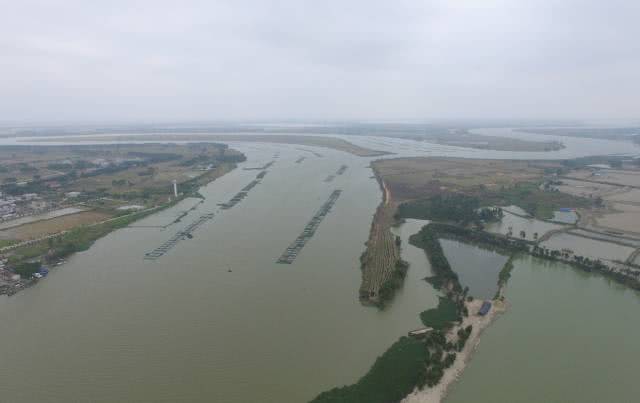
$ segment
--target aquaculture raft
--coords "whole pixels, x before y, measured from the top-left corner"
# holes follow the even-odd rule
[[[254,188],[267,173],[269,171],[261,171],[256,177],[256,178],[243,188],[227,202],[218,204],[220,208],[224,210],[229,209],[233,207],[247,196],[249,191]]]
[[[341,165],[341,167],[337,170],[335,174],[328,175],[326,179],[323,181],[328,182],[329,182],[333,181],[336,177],[341,175],[345,172],[348,167],[347,165]]]
[[[289,246],[283,253],[277,261],[277,263],[284,264],[291,264],[308,241],[314,235],[317,228],[336,202],[342,191],[338,189],[333,191],[326,202],[321,207],[307,224],[302,232]]]
[[[193,237],[192,233],[200,226],[214,217],[214,213],[209,213],[201,216],[182,230],[178,232],[163,244],[152,251],[145,254],[145,259],[150,260],[155,260],[162,256],[182,240],[189,239]]]

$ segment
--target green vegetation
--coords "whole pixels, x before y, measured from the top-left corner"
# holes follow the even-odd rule
[[[381,356],[375,362],[371,369],[355,384],[332,389],[317,396],[311,403],[382,403],[397,402],[410,393],[425,375],[424,362],[427,349],[424,342],[403,336],[396,342]]]
[[[17,248],[9,258],[9,262],[14,268],[18,267],[26,261],[43,256],[48,261],[55,261],[66,257],[76,252],[87,250],[96,240],[106,235],[116,229],[125,227],[131,223],[148,215],[156,212],[160,209],[151,209],[122,216],[106,222],[95,225],[89,225],[76,228],[58,237]],[[176,203],[174,202],[161,207],[166,208]]]
[[[499,286],[503,286],[507,283],[511,276],[511,271],[512,271],[514,267],[513,262],[515,255],[512,255],[507,261],[501,270],[499,274],[498,284]]]
[[[593,201],[585,198],[574,196],[551,189],[542,189],[538,182],[522,182],[510,187],[504,187],[498,191],[490,191],[483,187],[476,191],[472,191],[473,195],[467,195],[460,193],[450,193],[442,195],[436,195],[426,199],[414,200],[403,203],[399,206],[396,218],[411,218],[450,222],[462,225],[500,220],[503,215],[502,209],[491,207],[513,205],[519,206],[532,216],[542,219],[549,219],[553,217],[553,213],[561,207],[571,207],[575,208],[592,206]]]
[[[41,265],[39,262],[24,262],[15,266],[13,270],[16,274],[18,274],[23,278],[29,278],[40,269]]]
[[[476,245],[486,249],[502,253],[506,253],[522,251],[529,251],[528,242],[525,240],[505,237],[501,235],[489,233],[484,231],[465,228],[453,225],[438,223],[431,223],[429,226],[432,232],[436,233],[437,237],[456,240]]]
[[[494,295],[494,299],[499,299],[503,290],[511,276],[511,272],[514,268],[513,261],[517,254],[513,253],[509,258],[501,270],[498,277],[498,289]]]
[[[370,370],[355,384],[332,389],[317,396],[311,403],[389,403],[398,402],[412,392],[416,386],[421,389],[425,386],[431,387],[435,385],[441,380],[445,369],[453,365],[457,356],[456,352],[461,351],[470,335],[472,330],[471,326],[457,330],[458,339],[454,342],[449,342],[442,331],[434,331],[428,334],[424,341],[406,337],[402,337],[387,350],[383,355],[378,358]]]
[[[420,315],[420,319],[425,326],[441,330],[450,327],[452,323],[461,320],[459,310],[459,306],[451,299],[443,297],[439,297],[439,302],[437,308],[430,309],[422,312]]]
[[[566,251],[553,250],[535,245],[531,251],[531,255],[553,261],[562,261],[578,269],[590,272],[596,271],[607,277],[611,278],[619,283],[636,290],[640,290],[640,276],[637,271],[632,270],[628,268],[622,268],[616,269],[604,264],[600,259],[592,259],[577,255],[570,256]]]
[[[424,226],[417,234],[410,236],[410,243],[415,246],[424,249],[430,262],[432,270],[435,275],[427,280],[437,289],[447,289],[451,288],[455,291],[461,291],[462,289],[459,283],[458,276],[452,269],[446,257],[438,239],[434,224]]]
[[[435,275],[428,280],[438,289],[446,290],[448,296],[440,298],[437,308],[422,312],[420,317],[425,326],[436,329],[428,333],[424,341],[403,337],[388,349],[375,363],[368,373],[355,384],[334,389],[320,394],[311,403],[388,403],[397,402],[406,396],[416,387],[421,389],[426,386],[431,387],[439,383],[446,369],[455,363],[457,353],[462,350],[472,331],[471,325],[457,330],[457,338],[450,340],[442,332],[469,314],[464,303],[468,289],[462,290],[456,275],[445,256],[437,236],[440,229],[451,232],[455,229],[467,234],[465,228],[443,224],[431,224],[424,227],[410,238],[410,243],[418,247],[425,249]]]
[[[521,182],[512,187],[505,188],[498,192],[484,192],[481,196],[481,204],[486,205],[497,205],[502,206],[511,205],[515,205],[520,207],[536,218],[544,219],[548,219],[552,218],[555,211],[562,207],[570,207],[575,208],[584,207],[588,207],[592,205],[592,201],[588,199],[571,195],[557,191],[545,190],[540,189],[540,184],[533,182]]]
[[[377,304],[382,308],[390,301],[391,301],[396,292],[403,284],[403,282],[409,267],[409,263],[400,259],[396,262],[395,269],[392,273],[391,278],[383,283],[379,290],[378,296],[379,296]]]
[[[10,240],[0,239],[0,248],[2,248],[13,245],[14,244],[18,241],[14,240]]]
[[[452,221],[458,223],[465,224],[473,222],[498,220],[502,218],[503,213],[500,208],[480,208],[480,200],[476,197],[456,193],[432,196],[431,198],[405,202],[399,206],[396,218],[407,218],[424,219],[442,221]]]

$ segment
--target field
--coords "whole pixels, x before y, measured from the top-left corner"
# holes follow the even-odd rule
[[[592,205],[590,200],[543,188],[544,173],[561,168],[560,163],[540,161],[479,160],[444,158],[401,158],[396,159],[377,160],[371,164],[384,192],[384,198],[374,217],[366,249],[362,256],[362,266],[363,274],[360,295],[361,299],[376,303],[380,301],[380,292],[391,279],[397,279],[395,275],[398,269],[399,252],[390,229],[395,221],[399,206],[404,204],[403,211],[413,211],[433,204],[424,201],[432,197],[443,195],[455,195],[470,202],[464,205],[475,206],[498,206],[517,205],[538,218],[550,218],[559,207],[586,207]],[[416,214],[408,218],[424,218],[422,214]]]
[[[582,169],[573,171],[561,179],[562,184],[555,187],[560,191],[571,194],[601,200],[602,208],[595,210],[581,210],[581,225],[594,230],[623,232],[627,235],[634,236],[640,235],[640,189],[635,188],[640,186],[640,171],[634,170],[596,170]]]
[[[57,217],[52,219],[39,221],[15,227],[0,232],[0,238],[7,239],[23,240],[36,239],[48,235],[71,229],[77,226],[85,225],[103,221],[113,216],[104,212],[90,211],[86,211],[79,213]]]
[[[403,201],[421,198],[434,194],[461,191],[472,192],[478,192],[482,190],[497,191],[503,188],[511,187],[517,183],[541,180],[545,169],[558,166],[554,163],[500,160],[482,160],[431,158],[399,158],[401,159],[378,160],[373,163],[374,170],[381,176],[395,201]]]

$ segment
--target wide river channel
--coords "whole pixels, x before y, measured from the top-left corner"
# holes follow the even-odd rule
[[[327,389],[356,381],[395,340],[420,325],[419,312],[437,305],[437,293],[422,279],[430,273],[425,253],[407,244],[408,236],[419,230],[421,222],[412,221],[395,230],[403,239],[403,257],[412,264],[404,286],[390,306],[383,311],[361,305],[357,298],[361,277],[359,261],[381,193],[366,159],[327,149],[295,146],[241,143],[232,145],[249,157],[239,168],[200,189],[206,199],[178,223],[159,229],[199,202],[192,198],[98,240],[88,251],[76,254],[37,285],[10,297],[0,297],[0,401],[23,402],[205,401],[210,402],[305,402]],[[498,401],[502,396],[487,393],[496,384],[507,397],[503,401],[583,401],[607,379],[609,401],[638,394],[638,383],[624,375],[624,370],[637,376],[640,368],[630,357],[639,358],[638,296],[599,278],[588,278],[565,267],[552,267],[534,260],[519,261],[507,294],[513,308],[484,334],[478,353],[460,383],[454,386],[450,401]],[[396,148],[399,154],[509,158],[543,157],[526,153],[499,153],[419,143],[412,152],[402,151],[408,142],[388,139],[363,138],[353,142],[374,148]],[[328,215],[291,265],[275,262],[335,189],[343,191]],[[144,260],[145,255],[207,212],[216,215],[157,260]],[[265,178],[231,209],[221,210],[217,204],[226,202],[261,172],[242,168],[262,166],[276,157]],[[593,145],[587,142],[555,155],[562,157],[592,154]],[[521,383],[545,393],[520,400]],[[343,164],[349,166],[344,173],[326,182]],[[611,154],[629,148],[611,142]],[[546,384],[567,379],[566,388]],[[620,357],[619,368],[610,367]]]

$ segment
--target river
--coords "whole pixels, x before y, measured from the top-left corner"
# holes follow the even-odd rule
[[[382,195],[365,159],[321,149],[322,159],[288,146],[267,146],[248,151],[249,159],[242,167],[260,166],[271,160],[277,150],[281,154],[260,185],[252,189],[246,198],[230,210],[218,210],[217,204],[228,200],[260,172],[237,169],[202,189],[206,201],[175,225],[163,230],[135,226],[166,224],[197,201],[189,200],[99,240],[88,252],[79,253],[37,285],[14,296],[0,298],[0,361],[1,400],[14,402],[133,401],[304,402],[324,390],[357,380],[380,354],[401,335],[420,326],[419,312],[437,303],[434,290],[421,279],[428,274],[425,263],[410,270],[407,283],[389,308],[382,311],[361,305],[357,297],[361,276],[358,257],[363,252],[371,220]],[[297,236],[334,188],[344,192],[292,265],[275,264],[277,258]],[[144,253],[154,249],[201,214],[215,212],[216,216],[194,232],[194,239],[182,241],[157,261],[143,260]],[[323,181],[343,164],[349,167],[331,182]],[[301,156],[307,157],[301,164],[294,163]],[[404,230],[405,242],[410,234]]]
[[[327,149],[314,149],[323,157],[286,145],[236,143],[232,145],[247,154],[248,162],[200,190],[207,199],[178,223],[163,230],[139,226],[167,224],[197,202],[191,199],[102,238],[88,251],[76,254],[37,285],[14,296],[0,298],[0,400],[14,402],[123,401],[305,402],[325,389],[354,382],[367,371],[377,356],[407,331],[421,326],[418,313],[437,304],[436,292],[422,279],[429,274],[425,253],[407,244],[409,235],[418,231],[421,222],[410,222],[395,230],[403,238],[403,257],[412,263],[406,282],[391,305],[382,311],[359,304],[358,293],[361,275],[359,263],[375,209],[382,195],[369,167],[370,160]],[[502,153],[388,139],[381,140],[400,155],[442,155],[502,158],[541,157],[525,153]],[[276,260],[335,189],[344,190],[332,209],[292,265],[276,264]],[[216,216],[194,232],[194,238],[182,241],[157,261],[143,260],[144,253],[154,249],[205,212]],[[219,210],[217,204],[227,201],[258,174],[241,168],[264,165],[279,152],[279,157],[261,184],[250,190],[248,197],[229,210]],[[588,154],[589,145],[548,154],[546,158]],[[523,282],[514,281],[513,313],[497,322],[496,329],[517,313],[518,287]],[[567,281],[563,294],[570,302],[582,283]],[[547,322],[546,308],[527,318],[543,328]],[[593,342],[591,325],[573,326],[586,341]],[[600,302],[625,292],[611,286],[599,295]],[[626,316],[608,315],[608,325],[622,326]],[[325,182],[342,164],[349,165],[345,173]],[[488,329],[486,345],[495,342],[498,330]],[[493,358],[481,348],[477,366]],[[592,360],[586,350],[584,359],[602,369],[595,354]],[[362,137],[353,142],[372,147],[371,139]],[[635,350],[616,341],[616,348],[628,353]],[[612,154],[622,147],[612,141]],[[464,379],[478,377],[472,370]],[[301,164],[294,163],[301,156],[307,157]],[[582,278],[566,270],[563,275]]]

